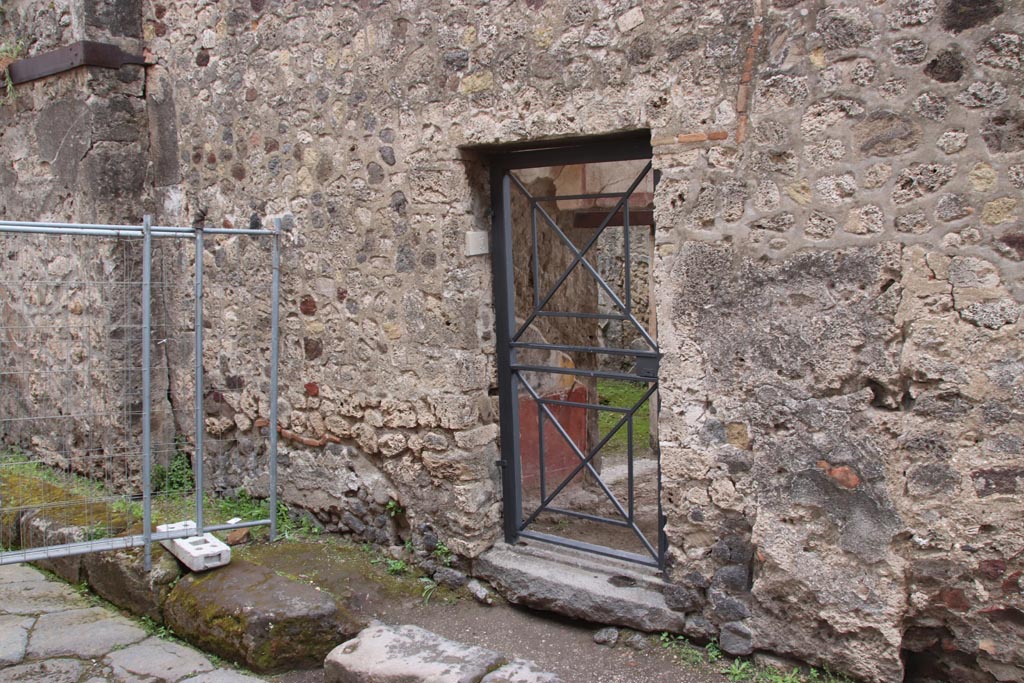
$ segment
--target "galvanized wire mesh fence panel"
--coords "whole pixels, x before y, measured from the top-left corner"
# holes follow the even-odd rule
[[[204,385],[200,350],[203,345],[202,256],[203,232],[182,228],[40,224],[0,222],[0,368],[0,563],[51,558],[93,551],[144,545],[148,562],[150,541],[187,533],[154,534],[155,525],[191,519],[199,521],[199,531],[269,523],[273,537],[274,516],[224,524],[215,515],[204,520],[204,496],[198,494],[204,468]],[[243,231],[269,240],[264,282],[271,312],[269,381],[264,383],[268,407],[276,408],[277,267],[279,231]],[[269,430],[267,466],[271,512],[276,509],[276,430]],[[153,259],[154,237],[163,237],[169,252],[185,256],[192,268],[170,267],[168,259]]]
[[[141,522],[141,507],[132,503],[142,499],[140,426],[141,396],[140,344],[141,240],[126,238],[2,234],[0,244],[6,261],[0,279],[0,492],[3,523],[0,527],[0,543],[6,549],[26,546],[97,541],[119,535]]]

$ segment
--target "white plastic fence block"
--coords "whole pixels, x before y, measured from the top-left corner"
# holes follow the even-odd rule
[[[211,534],[207,533],[202,535],[193,535],[188,537],[160,541],[162,546],[193,571],[202,571],[229,564],[231,557],[230,547]],[[196,531],[196,525],[194,521],[188,520],[181,522],[157,526],[157,532],[187,530]]]
[[[182,530],[195,532],[197,525],[193,520],[186,520],[180,522],[156,526],[157,532],[165,532],[182,531]],[[161,543],[166,543],[166,541],[162,541]]]

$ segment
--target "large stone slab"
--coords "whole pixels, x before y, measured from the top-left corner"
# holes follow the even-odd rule
[[[0,616],[0,667],[7,666],[20,663],[24,658],[27,646],[29,630],[36,620],[32,617],[26,617],[15,615],[9,616]]]
[[[325,683],[480,683],[487,674],[509,661],[500,653],[451,641],[419,627],[410,625],[396,626],[377,625],[366,629],[355,638],[331,651],[324,663]]]
[[[45,580],[37,571],[38,580],[9,583],[0,581],[0,613],[27,615],[54,612],[71,609],[88,607],[88,602],[66,585]]]
[[[78,683],[85,665],[76,659],[51,659],[12,667],[0,669],[0,683],[39,683],[44,681],[48,683]]]
[[[110,665],[114,674],[119,680],[135,678],[156,683],[173,683],[187,676],[211,671],[215,668],[208,659],[196,650],[179,644],[152,637],[144,641],[110,653],[106,658],[106,663]]]
[[[514,548],[506,544],[499,544],[474,561],[474,574],[487,580],[510,602],[597,623],[618,625],[649,632],[667,631],[681,633],[685,626],[685,615],[668,607],[663,594],[664,582],[639,566],[562,551],[556,553],[534,548]]]
[[[114,615],[104,608],[96,607],[45,614],[39,617],[29,638],[27,656],[31,659],[39,659],[68,656],[82,658],[94,658],[102,656],[114,649],[135,643],[146,638],[146,632],[127,619]]]
[[[209,652],[240,663],[257,672],[279,671],[286,669],[318,667],[331,648],[357,634],[363,625],[327,594],[307,585],[284,578],[265,568],[237,559],[229,565],[201,574],[188,574],[172,590],[164,606],[165,623],[182,638]]]
[[[25,564],[0,565],[0,584],[7,584],[27,582],[39,583],[43,583],[48,580],[38,571]]]

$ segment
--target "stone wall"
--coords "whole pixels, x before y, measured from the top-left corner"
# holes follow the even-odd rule
[[[0,236],[4,282],[15,283],[0,294],[0,325],[3,329],[0,387],[0,444],[24,447],[52,464],[102,478],[118,486],[139,486],[139,421],[128,416],[140,410],[141,374],[130,370],[139,366],[140,288],[126,283],[141,283],[141,245],[128,240],[24,235]],[[146,100],[147,79],[143,66],[127,65],[117,70],[89,66],[18,86],[0,108],[0,217],[6,220],[140,223],[147,208],[150,147]],[[86,2],[14,0],[2,4],[2,43],[22,46],[22,57],[44,53],[80,40],[109,41],[136,55],[143,53],[141,4],[136,1]],[[154,444],[173,444],[158,457],[166,461],[172,452],[175,430],[168,401],[166,375],[158,372],[154,379]],[[165,366],[159,346],[154,348],[154,366]]]
[[[1021,363],[1020,143],[1019,4],[896,2],[875,7],[778,3],[765,15],[752,80],[746,141],[655,154],[664,175],[655,201],[659,227],[655,278],[663,368],[661,433],[672,552],[687,601],[709,600],[702,614],[731,638],[750,638],[753,646],[804,657],[817,646],[841,667],[873,680],[923,679],[942,680],[1021,680],[1020,577],[1022,407],[1019,375]]]
[[[656,246],[651,262],[662,362],[660,432],[673,605],[686,614],[689,635],[717,638],[730,653],[771,650],[875,680],[1024,680],[1022,575],[1024,402],[1021,330],[1024,158],[1022,8],[1018,0],[888,0],[829,4],[812,0],[697,2],[528,0],[523,7],[464,2],[145,2],[143,33],[155,64],[146,74],[151,205],[165,221],[248,227],[281,217],[289,228],[283,266],[281,423],[296,437],[282,442],[284,498],[311,510],[333,528],[388,542],[429,529],[457,552],[473,557],[501,536],[490,259],[464,256],[465,232],[490,229],[486,158],[474,146],[649,128],[654,146]],[[225,265],[261,263],[266,251],[244,237],[211,240],[204,257],[211,269],[207,426],[224,444],[209,472],[214,488],[263,490],[260,447],[267,305],[265,290]],[[171,370],[170,396],[190,396],[189,369]],[[188,257],[168,251],[166,267],[188,268]],[[385,513],[391,500],[405,509],[398,520]],[[85,96],[53,91],[52,102]]]
[[[146,80],[143,66],[127,65],[118,70],[88,67],[18,86],[12,99],[0,108],[3,157],[0,168],[0,212],[21,220],[73,219],[84,222],[141,222],[147,174],[148,138],[145,101]],[[3,3],[4,43],[21,43],[25,57],[46,52],[79,40],[94,40],[114,43],[135,54],[142,52],[140,6],[139,1],[97,2],[16,0]]]

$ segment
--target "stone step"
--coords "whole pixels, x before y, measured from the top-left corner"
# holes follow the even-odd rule
[[[513,546],[501,543],[474,560],[473,574],[489,581],[496,590],[512,603],[552,612],[594,623],[623,626],[642,631],[684,633],[686,614],[670,609],[664,598],[665,583],[653,568],[562,549],[553,550],[531,545]]]
[[[561,683],[561,679],[553,674],[540,671],[533,663],[523,660],[511,660],[498,652],[449,640],[422,628],[410,625],[392,626],[377,624],[364,630],[355,638],[337,647],[328,654],[324,663],[325,683]]]

